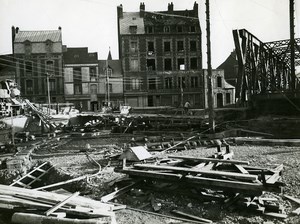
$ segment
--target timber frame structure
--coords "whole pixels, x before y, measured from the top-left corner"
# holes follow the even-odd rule
[[[253,95],[263,95],[275,93],[280,93],[282,94],[295,92],[297,87],[299,87],[299,81],[296,76],[292,75],[291,70],[290,55],[291,51],[290,44],[290,40],[286,40],[264,43],[245,29],[233,30],[233,34],[234,40],[238,63],[238,74],[236,90],[236,103],[244,103],[250,100]],[[295,40],[295,48],[298,52],[295,56],[295,65],[300,65],[300,49],[298,45],[300,42],[299,38]]]

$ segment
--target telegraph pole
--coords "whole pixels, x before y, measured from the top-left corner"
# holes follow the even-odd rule
[[[208,100],[209,118],[209,122],[210,132],[213,133],[215,132],[214,109],[213,111],[213,100],[212,81],[212,75],[211,56],[211,51],[210,32],[210,17],[209,0],[206,0],[206,22],[207,42],[207,72],[208,70],[207,79],[207,86],[208,90],[207,94]]]
[[[296,83],[295,66],[295,49],[294,24],[294,0],[290,0],[289,2],[289,6],[290,22],[290,41],[291,53],[290,57],[291,71],[291,89],[293,89],[293,91],[296,87]]]

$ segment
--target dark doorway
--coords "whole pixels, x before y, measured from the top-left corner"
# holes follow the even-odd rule
[[[223,107],[223,94],[222,93],[218,93],[217,96],[217,108]]]

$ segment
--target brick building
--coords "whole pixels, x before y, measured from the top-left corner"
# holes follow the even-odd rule
[[[63,54],[64,68],[64,77],[65,99],[67,103],[73,103],[76,108],[81,110],[86,111],[90,110],[95,111],[99,109],[99,98],[98,94],[100,93],[99,77],[98,60],[98,54],[95,52],[89,54],[87,46],[80,48],[67,48]]]
[[[118,26],[119,48],[119,54],[122,64],[124,83],[124,95],[125,103],[135,107],[160,106],[182,106],[185,101],[189,100],[194,108],[204,108],[204,97],[202,65],[201,38],[201,30],[198,15],[198,4],[195,2],[192,10],[174,10],[174,4],[170,3],[167,11],[153,12],[149,12],[145,11],[145,4],[141,3],[139,12],[123,12],[122,4],[118,8]]]
[[[38,103],[48,103],[47,95],[48,97],[47,75],[48,77],[51,102],[58,102],[56,103],[64,102],[63,68],[62,57],[63,53],[62,48],[62,36],[60,27],[56,30],[34,31],[22,31],[17,27],[12,27],[12,31],[13,53],[16,64],[16,82],[20,85],[22,97],[27,98],[32,101]]]

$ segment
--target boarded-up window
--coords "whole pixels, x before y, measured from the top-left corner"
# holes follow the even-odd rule
[[[131,59],[130,62],[130,70],[133,71],[138,71],[138,60],[136,59]]]

